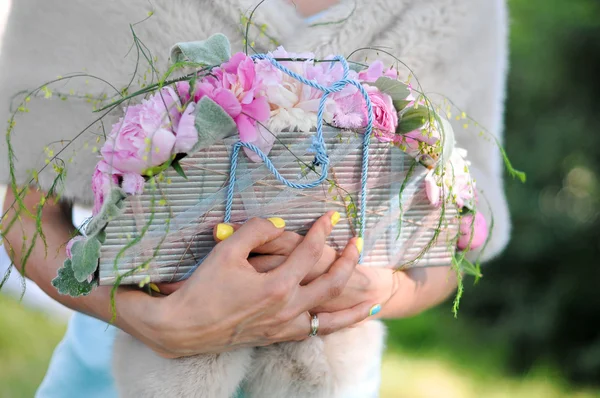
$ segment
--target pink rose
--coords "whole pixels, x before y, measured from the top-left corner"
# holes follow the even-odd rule
[[[156,94],[141,104],[128,107],[125,116],[115,123],[109,136],[101,151],[103,158],[115,168],[124,172],[129,172],[141,175],[143,171],[151,167],[160,165],[168,160],[171,156],[176,139],[172,131],[171,123],[179,123],[179,117],[177,107],[173,98],[174,92],[166,89],[160,92],[164,95]],[[171,108],[165,108],[165,103]]]
[[[104,198],[109,195],[110,191],[114,186],[118,186],[119,181],[118,177],[121,175],[120,171],[113,168],[102,159],[96,166],[92,178],[92,191],[94,195],[94,202],[93,213],[94,215],[98,214],[104,202]]]
[[[374,86],[365,86],[372,104],[374,119],[374,132],[379,141],[386,142],[394,141],[396,137],[395,132],[398,125],[398,116],[393,104],[392,98],[389,95],[382,93]],[[366,114],[366,104],[365,106],[365,116]]]
[[[75,242],[85,240],[85,237],[80,235],[78,235],[70,240],[67,244],[66,247],[66,252],[67,258],[72,259],[72,253],[71,251],[73,246]]]
[[[488,238],[488,228],[486,220],[482,213],[476,212],[475,219],[473,222],[473,214],[464,215],[461,219],[459,230],[460,235],[457,244],[458,249],[463,250],[470,248],[470,250],[474,250],[482,246]],[[469,248],[469,242],[471,243]]]

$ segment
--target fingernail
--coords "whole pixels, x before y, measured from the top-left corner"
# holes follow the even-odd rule
[[[332,226],[336,226],[340,220],[341,216],[339,212],[336,211],[336,212],[332,214],[331,219]]]
[[[369,316],[373,316],[377,314],[381,311],[382,308],[380,304],[376,304],[371,308],[369,312]]]
[[[364,245],[364,239],[362,237],[358,237],[355,243],[357,248],[360,254],[361,253],[362,253]]]
[[[227,224],[221,223],[217,225],[217,227],[216,236],[218,240],[223,241],[230,237],[233,234],[234,230],[232,226]]]
[[[156,284],[152,283],[150,283],[149,286],[152,290],[158,293],[161,293],[160,290]]]
[[[277,217],[271,217],[273,218],[268,218],[268,222],[269,221],[277,228],[284,228],[286,224],[285,225],[285,221],[281,218]]]

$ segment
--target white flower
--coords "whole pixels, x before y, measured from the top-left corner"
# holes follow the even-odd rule
[[[455,147],[450,158],[443,166],[441,164],[437,167],[429,171],[425,178],[426,190],[428,198],[433,206],[440,206],[442,200],[449,201],[456,204],[460,208],[465,207],[470,208],[474,208],[476,196],[475,183],[472,178],[469,171],[470,162],[466,161],[467,153],[465,149]]]

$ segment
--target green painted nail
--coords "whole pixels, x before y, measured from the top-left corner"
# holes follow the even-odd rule
[[[369,316],[373,316],[377,314],[381,311],[382,308],[380,304],[376,304],[378,305],[375,305],[370,309]]]

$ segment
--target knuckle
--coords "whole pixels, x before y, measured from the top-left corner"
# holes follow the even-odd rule
[[[286,283],[280,282],[271,284],[267,290],[267,295],[270,300],[274,302],[285,302],[288,300],[288,296],[290,291],[289,287]]]
[[[288,323],[294,319],[294,317],[293,313],[289,310],[283,310],[278,313],[275,317],[275,319],[278,325],[282,325]]]
[[[275,341],[279,333],[279,329],[277,328],[268,328],[264,330],[262,334],[264,339],[267,341],[265,342],[271,342]]]
[[[340,296],[341,296],[345,287],[345,282],[338,278],[334,278],[336,279],[333,279],[329,287],[329,296],[332,298],[336,298]]]
[[[310,260],[315,262],[319,260],[321,258],[322,252],[322,246],[316,243],[312,242],[306,244],[306,251],[307,255]]]

